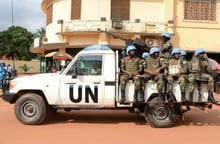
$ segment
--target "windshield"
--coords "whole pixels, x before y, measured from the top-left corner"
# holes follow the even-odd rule
[[[80,75],[101,75],[102,73],[102,57],[104,56],[100,55],[91,55],[87,56],[80,56],[75,63],[76,64],[73,64],[69,71],[68,70],[67,75],[71,75],[75,74]]]

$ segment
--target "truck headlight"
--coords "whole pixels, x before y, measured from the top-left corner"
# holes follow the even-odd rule
[[[9,88],[9,90],[15,87],[17,84],[16,82],[11,82]]]

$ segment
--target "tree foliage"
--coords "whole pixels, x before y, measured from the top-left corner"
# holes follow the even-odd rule
[[[38,37],[41,39],[45,36],[46,30],[46,28],[45,27],[42,27],[38,28],[36,32],[35,31],[34,36],[35,38]]]
[[[19,26],[10,26],[6,31],[0,32],[0,57],[5,56],[8,58],[12,58],[13,61],[14,59],[21,60],[31,60],[31,59],[36,57],[36,55],[30,52],[29,49],[34,39],[34,35],[30,32],[26,31],[28,30],[24,28]]]

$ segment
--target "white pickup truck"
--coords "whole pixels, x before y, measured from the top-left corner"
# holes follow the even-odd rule
[[[126,88],[126,102],[120,103],[119,66],[118,53],[106,46],[100,45],[93,45],[85,48],[78,53],[64,71],[59,74],[55,73],[40,74],[24,77],[16,78],[11,81],[10,84],[9,90],[3,93],[3,99],[11,104],[15,103],[14,109],[17,119],[24,124],[34,125],[43,123],[47,116],[52,110],[63,109],[67,111],[71,110],[80,109],[127,109],[131,112],[138,112],[143,114],[149,124],[153,127],[171,127],[175,122],[178,115],[182,116],[183,113],[189,109],[182,109],[183,106],[194,106],[202,108],[211,108],[211,104],[207,100],[207,85],[202,83],[202,88],[199,95],[197,90],[194,91],[193,103],[181,103],[181,98],[180,89],[178,83],[175,84],[173,91],[176,97],[176,103],[168,103],[161,104],[157,102],[157,93],[156,84],[152,81],[148,82],[145,87],[145,101],[134,103],[133,100],[134,86],[132,82],[128,82]]]

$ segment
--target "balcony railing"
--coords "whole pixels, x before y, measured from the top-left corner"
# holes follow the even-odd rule
[[[104,30],[121,32],[136,33],[160,33],[164,31],[170,31],[172,34],[173,28],[174,27],[170,27],[166,24],[161,22],[143,22],[125,21],[121,21],[117,23],[115,23],[112,21],[108,21],[90,20],[74,20],[70,21],[65,21],[62,23],[61,23],[59,32],[70,32],[89,31],[97,31],[98,27],[99,28]]]

